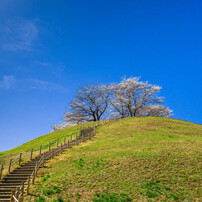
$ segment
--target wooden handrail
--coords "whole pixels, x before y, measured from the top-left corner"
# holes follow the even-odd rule
[[[87,134],[83,133],[82,132],[82,127],[84,131],[84,125],[80,127],[79,134],[77,132],[75,135],[75,139],[72,138],[73,135],[71,133],[70,138],[66,143],[66,137],[64,137],[64,144],[61,143],[59,146],[59,139],[57,139],[57,147],[51,149],[51,142],[49,143],[49,147],[47,152],[45,151],[42,155],[42,145],[40,145],[39,153],[40,157],[40,158],[36,163],[35,169],[25,182],[22,183],[22,185],[18,186],[15,192],[12,191],[11,197],[11,201],[20,202],[22,202],[24,193],[26,191],[27,195],[29,192],[30,182],[32,182],[34,184],[35,179],[37,176],[38,169],[42,166],[43,168],[46,159],[55,158],[53,157],[59,153],[62,153],[63,150],[70,147],[70,145],[74,145],[89,139],[96,134],[96,127],[103,124],[107,123],[107,121],[101,121],[103,122],[97,121],[99,122],[95,123],[93,127],[89,127],[89,124],[87,128],[87,129],[92,128],[92,131],[88,132]],[[4,167],[3,164],[0,170],[0,181],[2,177],[2,173],[4,168]],[[8,167],[10,173],[12,163],[12,159],[11,159]],[[32,161],[33,153],[34,149],[31,149],[31,153],[30,158]],[[22,153],[20,153],[19,164],[19,166],[22,158]]]

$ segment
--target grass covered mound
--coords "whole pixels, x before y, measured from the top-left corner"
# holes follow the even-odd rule
[[[43,145],[42,150],[47,150],[49,146],[49,142],[52,142],[53,145],[51,146],[55,146],[56,144],[56,140],[59,139],[60,139],[61,142],[65,135],[67,138],[72,134],[76,133],[79,129],[80,125],[77,125],[72,127],[57,131],[39,137],[22,145],[10,150],[4,152],[0,152],[0,165],[4,164],[9,162],[9,159],[14,159],[18,158],[20,153],[23,153],[23,158],[25,154],[26,155],[30,155],[30,150],[33,148],[36,155],[38,155],[39,151],[40,145]]]
[[[97,128],[97,135],[91,140],[70,149],[61,155],[56,157],[48,163],[46,168],[40,169],[36,185],[31,187],[32,196],[28,196],[26,200],[45,201],[128,201],[158,201],[180,201],[184,200],[189,201],[199,201],[200,197],[199,193],[201,173],[200,160],[201,160],[200,151],[202,147],[202,126],[197,124],[174,119],[151,117],[140,117],[138,118],[128,118],[105,124]]]

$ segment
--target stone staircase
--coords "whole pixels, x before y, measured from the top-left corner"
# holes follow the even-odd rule
[[[2,179],[0,182],[0,202],[6,202],[10,201],[17,202],[22,202],[24,197],[23,196],[26,191],[27,195],[29,193],[29,189],[30,183],[34,184],[34,180],[37,175],[37,170],[42,167],[43,167],[45,162],[50,159],[59,154],[64,150],[87,140],[88,140],[95,135],[95,127],[91,128],[89,128],[82,131],[80,131],[80,135],[78,137],[76,134],[76,139],[72,140],[72,136],[70,142],[68,139],[68,142],[62,145],[62,144],[56,148],[50,149],[46,152],[23,164],[16,168]],[[25,183],[26,185],[26,190],[25,187]]]
[[[41,156],[37,156],[35,159],[31,160],[28,162],[15,169],[10,173],[3,178],[0,183],[0,201],[2,202],[11,201],[11,196],[12,190],[16,190],[18,186],[22,185],[22,183],[27,181],[30,175],[33,173],[36,166],[37,161],[41,158]]]

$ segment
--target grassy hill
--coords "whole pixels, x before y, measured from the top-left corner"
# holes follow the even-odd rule
[[[97,128],[97,135],[91,140],[81,144],[68,150],[59,156],[47,163],[47,167],[40,170],[36,185],[31,187],[31,195],[26,198],[27,202],[35,199],[35,201],[97,201],[159,201],[184,201],[200,201],[200,194],[201,162],[202,134],[202,126],[197,124],[174,119],[151,117],[140,117],[138,118],[128,118],[114,122],[108,123]],[[67,131],[62,129],[61,133]]]
[[[0,165],[5,163],[8,162],[9,159],[11,158],[16,159],[22,151],[24,157],[24,153],[25,155],[29,155],[32,148],[34,149],[35,153],[39,153],[38,152],[41,144],[43,146],[42,149],[45,150],[48,148],[49,144],[50,141],[53,147],[54,146],[55,146],[57,138],[58,139],[61,141],[59,142],[63,141],[65,135],[68,138],[71,134],[75,134],[79,129],[80,125],[77,125],[72,127],[50,133],[39,137],[22,145],[10,150],[4,152],[0,152]]]

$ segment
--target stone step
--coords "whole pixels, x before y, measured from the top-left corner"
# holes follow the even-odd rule
[[[36,166],[36,163],[31,163],[27,164],[21,164],[20,167],[29,166]]]
[[[1,196],[2,195],[10,195],[11,193],[12,192],[5,191],[4,192],[0,192],[0,198]]]
[[[39,159],[37,160],[36,160],[32,161],[34,160],[26,162],[21,164],[22,165],[31,164],[35,164],[40,160]]]
[[[30,176],[33,172],[34,171],[30,172],[32,171],[27,171],[25,172],[18,172],[10,174],[8,175],[10,176],[6,176],[4,177],[8,177],[12,176],[10,177],[16,177],[14,176],[18,177],[21,177],[26,176],[24,177]]]
[[[17,186],[21,185],[21,182],[17,182],[15,183],[2,183],[1,182],[0,187],[6,188],[4,187],[14,187],[15,188]]]
[[[35,169],[31,168],[28,168],[24,167],[26,168],[21,168],[14,170],[17,171],[30,171]]]
[[[15,190],[16,191],[19,186],[20,188],[21,184],[17,184],[19,185],[9,185],[3,186],[1,187],[0,185],[0,189],[1,191],[4,190],[5,191],[6,190],[12,192],[10,191]]]
[[[0,192],[5,192],[10,191],[11,193],[12,190],[16,190],[16,187],[12,188],[8,187],[7,188],[3,187],[0,187]]]
[[[17,168],[16,171],[21,170],[34,170],[36,168],[34,167],[19,167],[21,168]]]
[[[4,177],[7,178],[12,178],[15,177],[13,178],[17,177],[28,178],[28,176],[30,176],[29,172],[28,174],[21,173],[23,174],[10,174]]]
[[[0,194],[3,193],[11,193],[12,189],[0,189]]]
[[[0,202],[6,201],[10,201],[10,195],[12,190],[16,190],[16,188],[22,184],[23,181],[24,183],[33,172],[36,166],[38,161],[41,159],[42,155],[40,156],[38,156],[31,160],[25,163],[22,163],[18,168],[14,169],[11,173],[4,177],[0,183]],[[82,142],[89,139],[89,137],[85,135],[83,139],[80,135],[77,140],[74,140],[70,143],[65,145],[65,147],[63,144],[63,149],[69,148]],[[49,157],[45,157],[45,160],[47,160],[51,159],[51,156],[49,152]],[[58,148],[57,151],[57,155],[60,154],[60,148]],[[43,153],[46,154],[48,154],[48,152]]]
[[[21,178],[23,177],[15,177],[11,178],[4,178],[4,180],[0,182],[5,183],[17,182],[22,181],[22,182],[27,180],[27,177]]]
[[[4,198],[9,198],[11,196],[11,192],[7,193],[0,193],[0,199]],[[8,197],[6,197],[6,196],[7,196]]]
[[[7,192],[9,191],[3,191],[5,192],[0,192],[0,199],[2,195],[9,195],[10,196],[11,195],[11,191]]]
[[[9,195],[2,195],[1,194],[0,199],[8,199],[6,198],[10,199],[11,196]]]
[[[25,171],[27,172],[23,171],[25,172],[16,172],[11,174],[11,175],[9,173],[9,176],[22,176],[25,175],[23,176],[28,176],[32,174],[33,171]],[[6,177],[6,176],[5,175],[5,177]]]
[[[30,170],[31,171],[17,172],[13,173],[10,175],[9,173],[9,176],[24,176],[22,175],[27,176],[28,176],[32,174],[34,172]],[[7,177],[6,175],[5,177]]]
[[[23,169],[31,169],[29,168],[33,169],[37,166],[28,166],[26,165],[21,167],[16,168],[16,170]]]
[[[26,173],[24,174],[29,173],[30,173],[34,170],[32,169],[33,170],[27,169],[17,169],[19,170],[15,170],[9,174],[13,174],[16,173],[14,174],[21,173]]]
[[[6,180],[3,179],[0,184],[1,184],[4,183],[2,184],[9,183],[19,181],[26,181],[27,178],[16,178],[12,179],[4,179]]]

